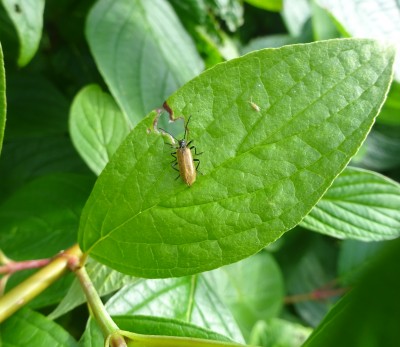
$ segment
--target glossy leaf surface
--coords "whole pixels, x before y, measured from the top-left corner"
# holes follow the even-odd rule
[[[387,92],[392,75],[393,48],[370,40],[347,40],[326,41],[258,51],[216,66],[189,82],[167,100],[168,107],[176,117],[193,115],[189,126],[190,138],[195,140],[199,151],[203,151],[200,169],[203,175],[199,175],[195,184],[189,188],[175,177],[170,167],[170,150],[165,144],[170,136],[164,136],[153,127],[157,112],[150,113],[128,136],[100,176],[82,214],[79,237],[81,248],[99,261],[119,271],[142,277],[161,277],[182,276],[216,268],[237,261],[257,252],[299,223],[318,201],[356,152],[369,131]],[[249,101],[255,102],[259,110],[254,109]]]

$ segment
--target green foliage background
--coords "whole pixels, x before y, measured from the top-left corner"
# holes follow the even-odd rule
[[[393,59],[399,44],[400,5],[394,0],[339,1],[323,0],[188,0],[91,0],[86,2],[71,0],[1,0],[0,13],[0,249],[14,261],[50,257],[77,242],[90,257],[87,269],[109,312],[121,328],[146,334],[184,336],[265,346],[397,346],[400,339],[396,325],[400,318],[397,297],[400,287],[398,270],[400,222],[400,97],[400,61]],[[0,326],[0,344],[7,346],[97,346],[103,344],[100,330],[87,313],[82,293],[74,276],[66,276]],[[161,134],[157,127],[165,128],[179,137],[190,114],[189,136],[202,154],[198,179],[190,189],[175,177],[170,165],[169,137]],[[7,283],[6,291],[22,282],[30,273],[17,273]],[[178,122],[167,122],[172,111]]]

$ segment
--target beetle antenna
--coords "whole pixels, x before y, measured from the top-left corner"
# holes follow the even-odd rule
[[[178,142],[180,141],[173,135],[169,132],[162,128],[159,128],[159,130],[161,130],[166,133],[168,134]]]
[[[186,138],[188,127],[189,122],[191,118],[191,115],[190,115],[186,124],[185,128],[184,139],[188,140]]]

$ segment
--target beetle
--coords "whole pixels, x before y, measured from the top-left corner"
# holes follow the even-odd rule
[[[192,149],[196,150],[195,151],[195,155],[199,155],[204,152],[198,153],[195,146],[189,146],[194,142],[192,140],[188,142],[187,136],[188,132],[188,126],[191,116],[190,116],[185,126],[185,130],[183,139],[179,140],[166,130],[160,128],[163,132],[167,133],[177,141],[178,145],[176,146],[169,144],[172,148],[176,149],[176,151],[171,153],[171,154],[174,159],[171,163],[173,169],[179,172],[179,174],[176,179],[181,177],[184,182],[189,186],[190,186],[195,182],[196,178],[197,171],[200,164],[200,160],[196,158],[193,158]],[[194,162],[197,162],[196,168]],[[175,167],[178,166],[178,168]]]

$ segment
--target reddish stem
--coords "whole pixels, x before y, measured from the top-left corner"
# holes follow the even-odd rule
[[[0,266],[0,274],[11,274],[15,272],[28,269],[39,268],[45,266],[51,262],[53,260],[50,258],[46,259],[30,260],[16,262],[12,261],[4,265]]]
[[[325,289],[327,290],[319,289],[315,290],[309,293],[299,294],[288,296],[284,299],[284,303],[287,304],[292,304],[305,301],[317,301],[326,299],[332,297],[339,296],[343,294],[349,290],[349,288],[339,288],[335,289]]]

